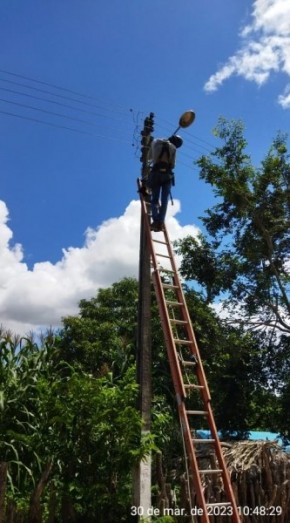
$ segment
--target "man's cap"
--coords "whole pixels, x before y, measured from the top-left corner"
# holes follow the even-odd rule
[[[178,135],[173,135],[168,138],[168,141],[173,144],[176,148],[178,148],[182,146],[183,142],[182,138]]]

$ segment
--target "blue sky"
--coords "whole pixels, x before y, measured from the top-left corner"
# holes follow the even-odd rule
[[[155,136],[167,136],[176,128],[180,114],[187,109],[196,110],[196,122],[183,134],[184,146],[179,150],[176,169],[175,206],[169,209],[168,224],[173,239],[195,233],[201,225],[199,217],[214,201],[211,189],[199,180],[195,160],[202,154],[207,154],[217,145],[212,130],[220,116],[244,121],[249,153],[256,165],[262,160],[278,130],[288,132],[290,103],[290,8],[288,0],[183,0],[179,3],[168,0],[110,0],[106,2],[98,0],[0,0],[0,153],[1,171],[0,218],[0,323],[20,333],[43,326],[58,326],[62,316],[76,313],[79,299],[93,296],[99,287],[108,285],[126,275],[136,277],[138,268],[139,206],[136,191],[136,179],[140,172],[139,138],[144,118],[152,111],[155,115]]]

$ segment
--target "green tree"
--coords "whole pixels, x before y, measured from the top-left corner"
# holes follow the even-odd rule
[[[55,495],[56,515],[60,514],[62,523],[87,521],[88,523],[96,521],[105,522],[126,521],[131,497],[131,470],[136,461],[145,455],[151,447],[151,440],[140,442],[141,420],[135,405],[137,391],[134,369],[127,371],[117,384],[109,374],[98,379],[79,369],[71,367],[69,372],[53,383],[40,383],[40,389],[43,411],[47,415],[44,420],[42,436],[43,454],[53,457],[54,467],[51,482]]]
[[[234,327],[240,340],[233,343],[232,349],[225,349],[224,356],[216,354],[224,376],[224,396],[221,388],[220,402],[225,406],[234,398],[238,382],[240,386],[239,398],[244,405],[243,414],[248,426],[270,428],[277,428],[280,409],[279,395],[289,371],[290,295],[290,265],[289,261],[290,243],[290,166],[287,151],[287,136],[278,133],[260,167],[254,168],[246,151],[247,144],[243,134],[242,122],[229,122],[221,117],[215,130],[216,137],[223,143],[210,155],[201,157],[197,162],[200,168],[200,177],[212,186],[218,203],[206,211],[201,219],[205,230],[196,238],[189,237],[178,243],[177,250],[182,256],[181,273],[186,279],[195,283],[205,304],[213,305],[220,301],[227,312],[223,314],[225,328],[223,332],[233,336],[229,328]],[[258,397],[267,403],[267,415],[263,418],[257,401]],[[225,358],[230,358],[228,369],[224,367]],[[238,353],[243,361],[237,358]]]
[[[207,210],[202,220],[207,232],[207,237],[201,236],[197,240],[187,239],[180,244],[180,252],[184,255],[182,271],[187,278],[194,279],[202,286],[209,303],[226,292],[227,303],[238,311],[244,323],[256,327],[272,327],[286,333],[290,333],[290,302],[289,298],[290,284],[289,261],[290,239],[290,166],[287,153],[286,136],[279,134],[275,138],[265,159],[259,169],[254,168],[245,150],[247,144],[243,135],[243,125],[239,122],[229,122],[221,118],[215,132],[224,143],[209,156],[202,156],[197,162],[200,168],[200,177],[212,186],[218,202],[213,208]]]
[[[115,380],[111,371],[100,377],[88,372],[77,362],[72,365],[62,359],[58,347],[59,339],[44,343],[39,347],[30,340],[15,340],[5,335],[0,338],[0,376],[1,380],[0,401],[0,471],[1,475],[0,504],[4,508],[6,496],[7,513],[14,513],[16,518],[34,523],[57,519],[63,523],[99,521],[104,522],[126,521],[131,500],[131,471],[133,464],[144,456],[154,446],[151,438],[140,441],[141,421],[136,405],[137,390],[134,364],[129,367]],[[7,485],[6,493],[4,486],[6,479]]]
[[[77,365],[94,376],[111,378],[117,386],[126,372],[135,369],[136,355],[136,343],[138,308],[138,282],[130,278],[125,278],[106,289],[101,289],[93,299],[80,301],[80,311],[78,316],[63,319],[64,326],[58,342],[59,350],[59,358],[69,362],[73,366]],[[152,364],[153,382],[153,390],[152,427],[153,437],[160,452],[166,456],[170,456],[170,448],[174,446],[174,442],[170,440],[169,434],[179,434],[179,426],[176,416],[175,394],[173,389],[164,341],[155,296],[152,288],[152,344],[153,360]],[[180,451],[178,459],[182,456],[182,444],[180,440]]]
[[[75,364],[79,363],[86,371],[98,376],[106,375],[108,371],[113,372],[115,378],[120,375],[135,362],[135,345],[137,321],[138,287],[136,280],[129,278],[125,278],[108,288],[99,290],[96,297],[89,300],[81,300],[79,306],[79,312],[78,316],[63,318],[63,328],[60,333],[59,342],[60,357],[69,363]]]
[[[7,494],[8,506],[10,501],[10,510],[14,504],[17,511],[29,512],[31,523],[38,520],[41,516],[40,511],[40,498],[47,482],[51,467],[50,456],[42,456],[42,446],[38,444],[41,440],[41,404],[38,392],[38,381],[45,376],[47,368],[49,345],[44,346],[41,350],[31,339],[20,339],[2,330],[0,334],[0,381],[1,385],[0,396],[0,462],[7,464]]]

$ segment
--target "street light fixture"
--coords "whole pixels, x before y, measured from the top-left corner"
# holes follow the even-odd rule
[[[192,110],[191,110],[184,112],[180,117],[179,121],[179,125],[178,127],[173,134],[174,135],[177,133],[180,128],[186,128],[188,127],[194,122],[195,118],[195,112]]]

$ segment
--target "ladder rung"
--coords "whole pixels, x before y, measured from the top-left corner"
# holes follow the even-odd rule
[[[194,438],[193,441],[195,443],[211,443],[209,444],[215,443],[215,440],[213,439],[206,439],[198,438]]]
[[[175,324],[180,325],[184,325],[188,324],[188,322],[183,320],[173,319],[175,318],[170,318],[170,321]]]
[[[182,302],[178,302],[165,300],[166,302],[166,304],[173,306],[180,306],[184,304]]]
[[[168,255],[163,254],[159,253],[155,253],[157,257],[161,257],[170,259],[171,257]]]
[[[199,389],[203,389],[204,387],[203,385],[199,385],[195,384],[191,383],[193,384],[184,384],[185,388],[190,388],[188,389],[192,388]]]
[[[167,245],[167,242],[159,240],[152,238],[153,242],[155,243],[164,244],[162,245]]]
[[[163,283],[165,284],[161,284],[163,285],[163,288],[172,289],[176,289],[180,288],[176,285],[168,284]]]
[[[157,270],[160,272],[162,272],[170,274],[175,274],[175,271],[168,269],[166,269],[162,267],[158,267]]]
[[[192,345],[193,343],[192,341],[188,340],[184,340],[175,338],[174,341],[176,344],[183,345]]]
[[[194,361],[186,361],[182,360],[181,362],[183,366],[196,366],[197,363]]]
[[[223,472],[223,470],[221,469],[203,469],[198,471],[200,472],[198,473],[203,474],[218,474]]]
[[[185,412],[189,415],[206,415],[208,414],[207,411],[197,410],[189,410]]]

